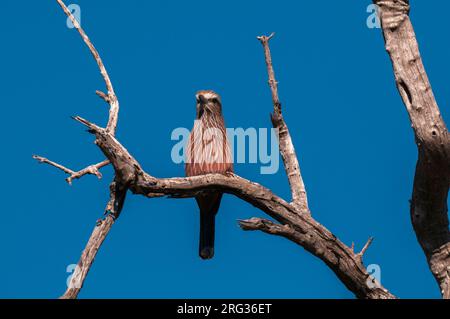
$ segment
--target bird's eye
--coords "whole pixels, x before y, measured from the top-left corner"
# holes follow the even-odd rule
[[[215,104],[218,104],[218,99],[217,98],[213,98],[211,101]]]

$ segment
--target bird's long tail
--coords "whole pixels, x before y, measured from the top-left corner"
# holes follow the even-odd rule
[[[210,194],[197,197],[197,201],[200,209],[200,235],[199,250],[199,254],[202,259],[209,259],[213,258],[214,254],[215,228],[215,218],[219,208],[222,196],[222,194]]]

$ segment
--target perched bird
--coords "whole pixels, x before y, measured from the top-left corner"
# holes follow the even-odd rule
[[[222,112],[221,98],[218,94],[212,91],[199,91],[196,96],[197,103],[196,110],[196,119],[187,144],[186,151],[186,164],[185,168],[186,176],[195,176],[209,174],[225,174],[233,172],[233,168],[231,151],[227,139],[226,129]],[[199,254],[202,259],[211,259],[214,255],[215,221],[215,217],[219,209],[223,193],[219,192],[207,192],[195,197],[200,210],[200,231]]]

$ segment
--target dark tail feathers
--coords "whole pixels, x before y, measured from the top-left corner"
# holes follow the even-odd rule
[[[199,250],[199,254],[202,259],[209,259],[213,258],[214,254],[215,226],[215,217],[219,209],[222,197],[222,193],[213,193],[211,194],[199,196],[196,198],[200,209],[200,235]]]
[[[209,259],[213,258],[214,254],[215,227],[215,214],[211,214],[210,212],[201,212],[200,217],[200,235],[199,254],[202,259]]]

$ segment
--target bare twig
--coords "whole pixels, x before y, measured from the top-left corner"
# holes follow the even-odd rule
[[[38,161],[38,162],[47,164],[55,167],[70,175],[74,175],[75,173],[74,171],[67,168],[59,164],[49,160],[43,157],[37,155],[33,155],[33,158]]]
[[[362,259],[365,253],[372,243],[374,239],[373,237],[370,237],[367,242],[362,249],[357,255],[358,257]]]
[[[97,89],[96,94],[107,103],[109,104],[110,103],[109,96],[103,92],[98,90]]]
[[[85,175],[94,175],[98,177],[100,180],[102,177],[102,173],[98,170],[110,164],[110,160],[106,160],[104,161],[94,165],[89,166],[84,169],[77,172],[73,174],[68,178],[65,180],[71,185],[73,180],[78,179]]]
[[[450,237],[447,202],[450,182],[450,137],[436,101],[421,58],[414,30],[409,17],[410,6],[408,0],[373,0],[380,8],[382,26],[386,47],[392,62],[397,86],[407,110],[414,131],[419,154],[416,169],[410,211],[412,223],[418,240],[427,258],[429,266],[441,289],[442,296],[450,299]]]
[[[283,118],[281,105],[278,94],[278,84],[275,77],[269,44],[270,39],[274,37],[274,32],[269,36],[259,36],[258,39],[263,45],[269,80],[269,85],[271,89],[274,108],[274,112],[272,115],[272,121],[274,128],[278,129],[279,146],[292,194],[292,204],[298,206],[302,213],[309,213],[306,190],[303,182],[297,156],[295,150],[288,128]]]
[[[117,98],[111,81],[107,71],[100,56],[98,52],[87,35],[81,27],[79,23],[67,7],[62,0],[56,0],[59,4],[71,21],[76,29],[77,29],[83,40],[88,47],[95,60],[96,61],[107,88],[108,93],[106,94],[100,91],[95,92],[110,105],[109,120],[106,128],[113,134],[115,134],[117,128],[119,109],[119,102]]]
[[[99,170],[104,167],[110,164],[110,160],[104,160],[104,161],[94,165],[91,165],[81,170],[76,172],[50,160],[41,156],[33,155],[33,158],[40,162],[40,163],[44,163],[55,167],[61,170],[70,176],[66,180],[69,185],[72,185],[73,180],[78,179],[86,175],[94,175],[101,179],[102,175]]]

